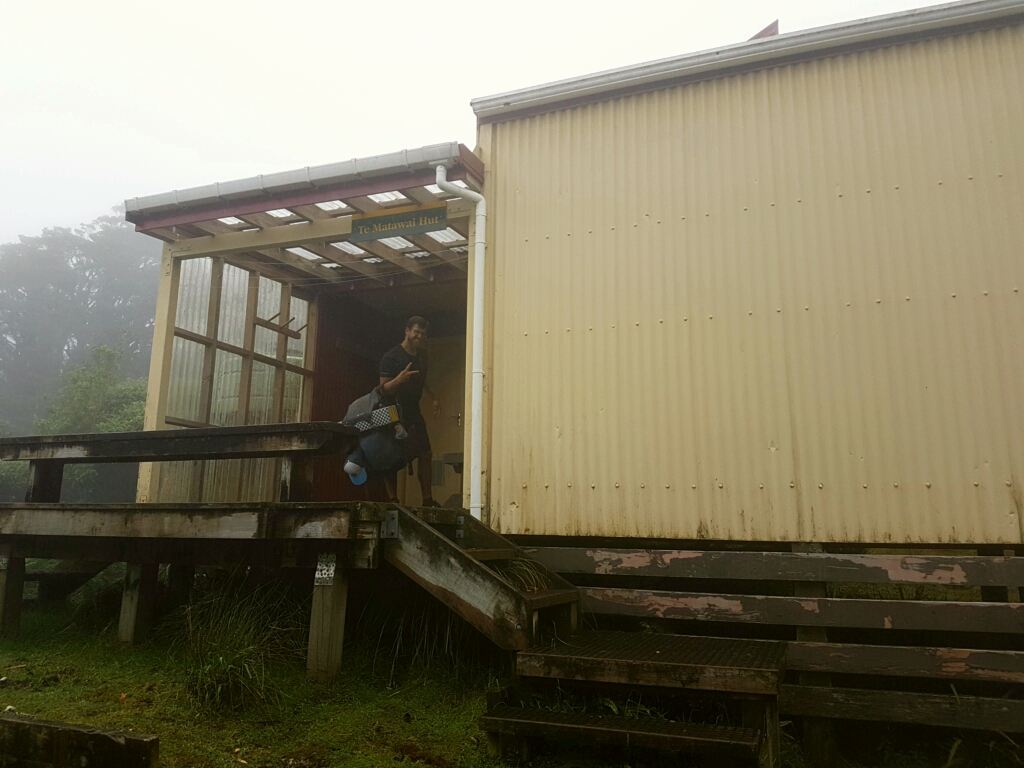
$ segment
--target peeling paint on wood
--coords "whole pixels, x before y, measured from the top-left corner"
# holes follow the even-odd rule
[[[822,553],[806,553],[621,549],[538,547],[529,550],[531,556],[557,572],[573,574],[755,580],[782,580],[824,582],[891,583],[952,586],[1014,586],[1024,583],[1024,557],[932,556],[890,555],[845,555]]]
[[[588,587],[582,589],[585,609],[596,613],[680,619],[802,626],[875,628],[880,629],[1024,633],[1024,604],[941,601],[906,601],[826,598],[814,599],[753,595],[727,595]]]
[[[1024,652],[969,649],[821,643],[790,641],[787,650],[787,669],[802,671],[910,677],[923,677],[990,681],[1007,683],[1024,684]]]

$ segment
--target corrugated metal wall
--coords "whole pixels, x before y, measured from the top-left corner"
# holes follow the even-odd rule
[[[480,131],[488,175],[493,298],[489,494],[492,526],[513,533],[776,540],[951,542],[1017,542],[1021,540],[1024,427],[1024,27],[1013,27],[800,63],[497,124]]]

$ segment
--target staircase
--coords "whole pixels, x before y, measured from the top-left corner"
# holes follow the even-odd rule
[[[606,631],[584,631],[559,639],[549,639],[517,654],[520,695],[493,702],[480,722],[492,754],[527,759],[530,738],[568,739],[695,753],[708,756],[717,767],[731,760],[742,765],[776,768],[779,764],[778,695],[784,672],[785,642]],[[590,690],[614,690],[616,686],[711,696],[736,700],[740,722],[734,726],[665,721],[654,717],[642,719],[546,711],[527,707],[522,693],[545,681],[556,683],[562,688],[584,685]]]
[[[434,508],[389,508],[380,532],[383,558],[505,650],[517,651],[517,689],[493,698],[479,725],[487,734],[491,755],[526,759],[531,739],[580,740],[584,742],[643,747],[704,755],[716,766],[733,764],[775,768],[779,766],[778,696],[784,671],[785,642],[608,631],[578,630],[579,590],[465,512]],[[731,699],[738,723],[707,724],[553,711],[527,706],[528,693],[546,686],[614,691],[625,686],[646,691]]]
[[[540,641],[543,636],[567,636],[576,629],[580,591],[558,575],[532,560],[514,544],[490,529],[465,512],[434,508],[417,508],[415,513],[403,508],[388,509],[381,533],[384,558],[503,649],[523,650]]]

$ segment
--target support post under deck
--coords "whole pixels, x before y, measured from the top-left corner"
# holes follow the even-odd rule
[[[338,556],[334,553],[320,554],[315,577],[309,640],[307,655],[307,676],[309,680],[320,683],[326,682],[335,676],[341,665],[348,592],[348,578],[343,569],[338,567]]]
[[[7,545],[0,548],[0,637],[7,639],[13,639],[18,637],[20,633],[20,621],[25,570],[25,557],[12,557],[12,548]]]
[[[826,718],[807,717],[803,719],[803,751],[810,765],[814,768],[828,768],[834,764],[836,755],[835,740],[835,721]],[[794,582],[794,597],[827,598],[827,585],[823,582]],[[796,632],[797,641],[818,642],[828,642],[827,629],[816,627],[797,627]],[[831,676],[826,673],[802,672],[800,676],[800,685],[826,686],[831,686]],[[798,553],[822,553],[823,549],[820,543],[794,544],[791,549]]]
[[[126,569],[119,624],[119,639],[126,644],[138,644],[145,640],[154,614],[159,563],[133,563],[129,562]]]

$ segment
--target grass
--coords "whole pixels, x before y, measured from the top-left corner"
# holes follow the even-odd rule
[[[415,607],[389,615],[373,606],[402,601],[401,584],[382,583],[378,574],[368,600],[354,595],[350,602],[349,644],[342,673],[331,685],[308,684],[302,660],[287,652],[266,654],[262,675],[275,693],[239,710],[231,705],[198,707],[182,645],[172,642],[174,619],[152,644],[131,650],[120,647],[110,613],[117,606],[108,595],[115,577],[98,580],[94,595],[78,594],[69,606],[25,607],[21,640],[0,642],[0,709],[13,705],[21,714],[115,730],[154,733],[161,738],[161,765],[170,768],[217,768],[246,765],[256,768],[374,768],[404,764],[448,768],[494,768],[500,764],[488,758],[476,720],[484,710],[487,684],[508,671],[473,633],[423,595],[413,592]],[[999,736],[981,734],[958,741],[953,731],[908,730],[882,724],[842,724],[842,752],[838,768],[960,768],[1021,766],[1021,753]],[[648,767],[664,764],[656,754],[568,744],[538,750],[534,768]],[[600,699],[565,692],[534,706],[643,718],[678,717],[648,698]],[[785,728],[784,766],[805,768],[793,725]],[[225,603],[212,612],[219,617],[254,608],[242,592],[241,609]],[[278,597],[272,597],[273,612],[261,601],[263,615],[292,616]],[[91,605],[92,621],[83,621],[81,605]],[[703,717],[717,720],[716,712],[708,710]]]

